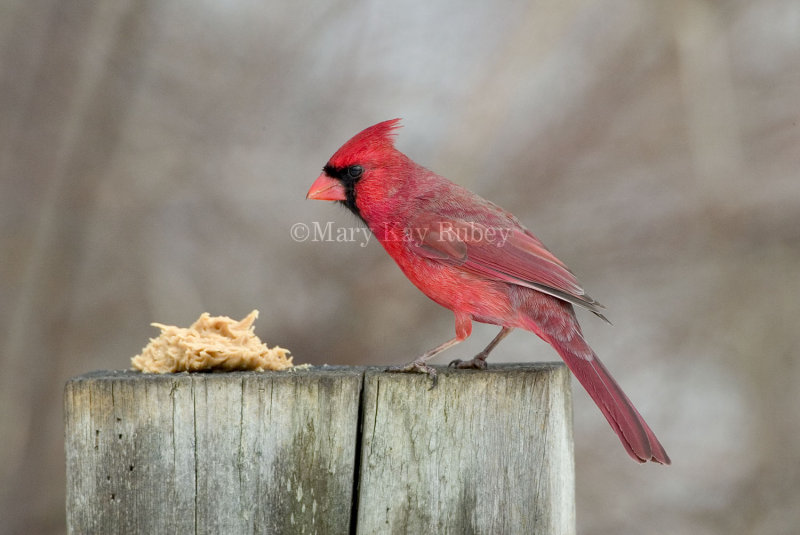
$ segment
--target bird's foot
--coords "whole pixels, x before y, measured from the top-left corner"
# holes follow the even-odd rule
[[[426,374],[431,378],[432,382],[430,389],[437,387],[438,378],[437,371],[420,358],[419,358],[404,365],[391,366],[386,369],[387,372],[418,373],[422,373]]]
[[[465,361],[460,359],[456,359],[450,362],[448,366],[453,367],[460,369],[474,369],[485,370],[487,367],[486,359],[488,355],[482,352],[477,355],[472,359]]]

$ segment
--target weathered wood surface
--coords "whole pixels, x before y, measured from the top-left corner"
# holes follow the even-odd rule
[[[575,531],[574,472],[571,399],[568,370],[561,364],[495,366],[486,371],[439,370],[438,387],[429,391],[425,376],[368,371],[364,382],[362,449],[358,509],[358,533],[394,533],[397,526],[402,533],[569,534]]]
[[[563,364],[501,365],[482,372],[440,369],[439,387],[430,391],[427,377],[362,368],[324,367],[298,372],[148,375],[131,372],[97,372],[72,379],[65,390],[67,474],[67,520],[70,533],[411,533],[575,533],[574,476],[569,375]]]
[[[70,534],[140,533],[145,534],[178,533],[236,534],[241,533],[348,533],[350,523],[359,403],[363,369],[329,369],[279,373],[253,373],[146,375],[135,372],[98,372],[73,379],[66,386],[67,522]]]

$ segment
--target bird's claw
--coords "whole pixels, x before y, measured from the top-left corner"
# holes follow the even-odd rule
[[[486,356],[480,354],[472,359],[466,361],[459,359],[454,360],[449,363],[449,367],[454,367],[460,369],[474,369],[485,370],[487,367]]]
[[[423,360],[417,359],[405,365],[391,366],[386,369],[387,372],[416,373],[422,373],[426,374],[431,378],[432,382],[430,389],[434,389],[438,383],[438,375],[436,370],[432,367],[424,362]]]

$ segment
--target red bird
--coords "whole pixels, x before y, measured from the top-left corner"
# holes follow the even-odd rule
[[[608,322],[600,311],[604,307],[586,294],[571,271],[511,214],[481,197],[417,164],[394,147],[394,130],[399,128],[399,118],[376,124],[355,135],[332,156],[306,195],[310,199],[340,201],[363,221],[412,283],[435,302],[454,312],[456,337],[432,349],[405,366],[389,368],[396,371],[418,371],[428,373],[435,379],[435,370],[426,363],[432,357],[466,339],[471,333],[473,320],[501,326],[501,330],[485,349],[470,361],[452,361],[459,368],[486,368],[486,359],[492,349],[516,327],[531,331],[553,346],[601,410],[631,457],[639,462],[652,461],[670,465],[668,455],[645,421],[584,339],[572,305],[587,309]]]

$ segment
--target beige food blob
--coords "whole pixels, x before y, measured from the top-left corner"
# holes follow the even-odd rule
[[[153,338],[140,354],[131,359],[134,368],[147,373],[169,373],[178,372],[252,370],[256,371],[273,370],[282,370],[292,367],[292,357],[288,356],[289,351],[277,346],[271,349],[254,334],[253,323],[258,316],[258,310],[254,310],[240,322],[224,316],[213,317],[204,312],[197,321],[188,328],[152,323],[162,331],[158,338]]]

